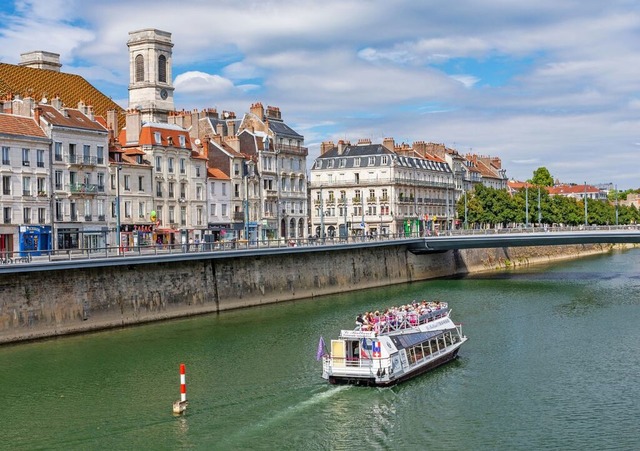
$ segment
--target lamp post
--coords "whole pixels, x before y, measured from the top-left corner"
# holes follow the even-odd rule
[[[540,227],[541,225],[541,194],[540,187],[538,187],[538,223]]]
[[[584,224],[586,228],[588,224],[588,214],[587,195],[587,185],[585,180],[584,185],[584,213],[585,215]]]
[[[323,197],[322,188],[320,188],[320,217],[321,221],[320,230],[320,237],[321,243],[324,243],[324,239],[325,235],[324,230],[324,212]]]
[[[615,222],[616,228],[618,225],[618,194],[617,185],[615,185]]]
[[[464,193],[464,228],[465,230],[468,229],[468,213],[467,196],[467,192],[465,188]]]
[[[116,168],[116,206],[115,204],[116,210],[116,241],[118,255],[120,253],[121,243],[121,227],[120,204],[120,172],[122,168],[122,165],[117,165]]]
[[[525,225],[528,229],[529,222],[529,218],[528,201],[528,183],[527,185],[525,181],[525,200],[526,204],[525,217]]]

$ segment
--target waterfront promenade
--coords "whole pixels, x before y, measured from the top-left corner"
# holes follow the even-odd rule
[[[640,226],[581,226],[576,227],[521,227],[515,228],[454,230],[435,235],[422,236],[418,235],[353,236],[344,238],[327,237],[321,238],[267,240],[251,242],[244,240],[211,243],[139,246],[126,248],[110,247],[94,249],[75,249],[57,250],[41,255],[33,255],[28,252],[5,254],[0,259],[0,272],[26,272],[79,267],[141,264],[156,261],[168,261],[225,258],[236,255],[245,257],[289,253],[323,252],[358,248],[405,245],[411,253],[417,254],[450,250],[528,246],[543,246],[609,243],[640,243]]]

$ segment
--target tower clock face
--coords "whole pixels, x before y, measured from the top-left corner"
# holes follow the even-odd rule
[[[161,98],[164,100],[166,100],[168,96],[168,93],[166,89],[162,89],[160,93]]]

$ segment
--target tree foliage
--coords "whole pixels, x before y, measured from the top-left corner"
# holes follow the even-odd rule
[[[533,177],[529,182],[535,185],[540,186],[554,186],[554,181],[549,171],[546,167],[540,167],[534,171]]]
[[[562,196],[550,196],[544,187],[531,187],[522,189],[510,196],[506,189],[500,190],[477,184],[474,190],[466,193],[466,212],[467,226],[471,228],[500,227],[516,226],[521,224],[558,225],[577,226],[585,223],[585,206],[584,201]],[[615,225],[617,209],[617,225],[632,224],[640,222],[640,214],[635,207],[616,206],[615,202],[602,201],[587,199],[587,224],[592,225]],[[465,195],[458,200],[457,209],[458,217],[461,223],[465,220]]]

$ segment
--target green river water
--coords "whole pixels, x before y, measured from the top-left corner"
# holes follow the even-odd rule
[[[151,324],[143,326],[0,347],[0,449],[157,450],[194,449],[201,450],[479,450],[567,450],[640,449],[640,250],[630,250],[537,268],[410,284]],[[456,361],[391,389],[328,385],[321,377],[321,363],[315,360],[319,336],[328,342],[343,328],[351,328],[358,312],[409,302],[414,299],[439,299],[449,302],[455,322],[463,322],[463,331],[469,338]],[[190,404],[184,416],[173,416],[171,406],[179,397],[179,363],[186,363],[187,394]]]

